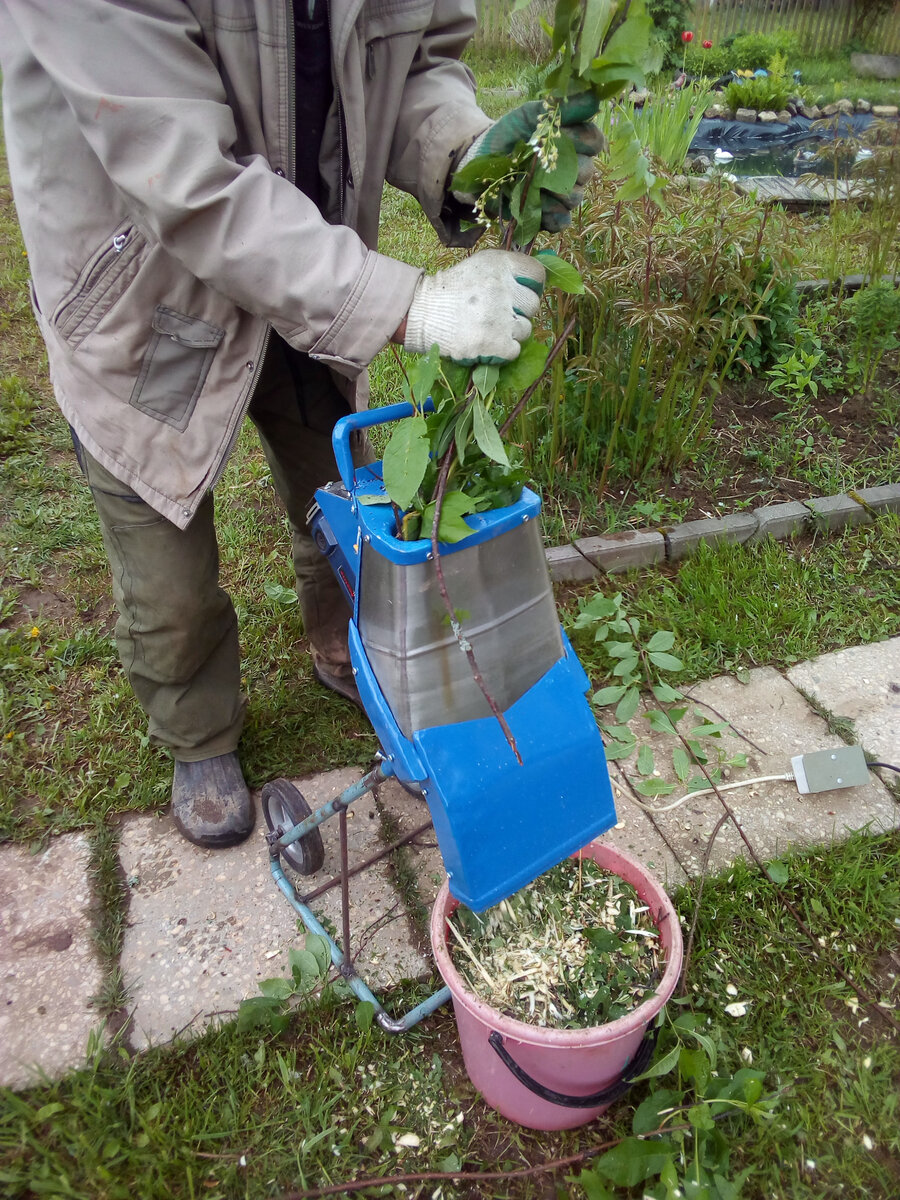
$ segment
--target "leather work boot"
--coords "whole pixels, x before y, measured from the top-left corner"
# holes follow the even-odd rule
[[[350,663],[338,662],[327,662],[313,652],[313,675],[319,683],[342,696],[362,708],[362,704]]]
[[[255,823],[255,811],[235,752],[193,762],[175,761],[172,793],[172,814],[175,825],[184,837],[192,843],[209,848],[223,848],[234,845],[246,839],[252,831]]]

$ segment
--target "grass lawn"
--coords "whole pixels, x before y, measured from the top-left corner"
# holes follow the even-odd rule
[[[444,1197],[711,1197],[750,1197],[895,1197],[900,1191],[900,1047],[896,1028],[848,987],[838,967],[894,1014],[900,1002],[900,840],[860,836],[843,845],[785,859],[781,888],[814,932],[808,942],[768,878],[741,863],[705,885],[682,1003],[671,1007],[656,1058],[673,1069],[634,1092],[645,1116],[665,1090],[690,1132],[675,1132],[670,1181],[618,1186],[609,1160],[578,1162],[545,1173],[540,1166],[630,1134],[633,1106],[623,1102],[589,1127],[565,1135],[531,1134],[486,1110],[467,1083],[450,1014],[442,1013],[397,1040],[356,1024],[352,1006],[327,995],[300,1008],[282,1035],[224,1024],[198,1040],[132,1056],[123,1046],[93,1047],[87,1069],[16,1095],[0,1092],[0,1186],[11,1197],[271,1197],[292,1193],[371,1176],[385,1180],[366,1194]],[[4,166],[0,165],[0,839],[34,843],[64,830],[88,829],[99,910],[98,949],[107,975],[97,1014],[116,1011],[124,1001],[117,965],[124,915],[117,877],[115,813],[156,810],[168,800],[171,764],[146,744],[141,715],[117,664],[105,561],[92,507],[46,379],[46,365],[27,301],[27,272]],[[600,591],[623,592],[629,611],[650,628],[671,629],[690,680],[767,663],[781,668],[825,651],[895,636],[900,628],[900,519],[887,516],[871,526],[791,542],[711,549],[675,567],[603,581]],[[553,542],[597,528],[627,528],[899,479],[897,362],[889,354],[871,389],[853,404],[823,387],[821,402],[774,402],[766,384],[726,397],[709,432],[676,472],[612,478],[602,494],[553,459],[545,492],[545,533]],[[223,580],[239,611],[249,718],[240,750],[249,782],[370,761],[377,744],[362,714],[314,685],[291,587],[289,537],[260,448],[246,429],[217,492]],[[451,261],[409,198],[387,191],[383,250],[430,269]],[[855,217],[837,239],[829,222],[787,221],[796,253],[811,271],[825,268],[864,231]],[[714,1090],[743,1071],[759,1071],[762,1094],[720,1119]],[[382,354],[372,368],[375,403],[397,399],[401,367],[393,354]],[[497,59],[482,79],[490,88],[520,85],[520,60]],[[398,1174],[508,1172],[509,1178],[399,1181]],[[593,589],[563,588],[558,597],[567,623]],[[717,1193],[696,1187],[698,1164],[720,1173]],[[697,894],[688,888],[677,899],[686,927],[694,920]],[[822,337],[838,319],[827,306],[816,318]],[[509,98],[486,94],[486,110],[501,112]],[[747,1004],[742,1017],[724,1012],[736,1000]],[[590,645],[578,646],[591,673]],[[403,1002],[422,998],[407,985]]]
[[[634,1104],[662,1106],[672,1094],[688,1109],[715,1111],[716,1105],[696,1099],[710,1088],[694,1058],[646,1085],[587,1127],[562,1134],[529,1133],[486,1109],[474,1093],[461,1066],[454,1020],[444,1011],[399,1039],[356,1027],[351,1006],[326,999],[300,1009],[280,1036],[223,1025],[198,1040],[133,1056],[123,1049],[95,1050],[85,1070],[20,1094],[0,1093],[0,1180],[8,1197],[66,1196],[95,1200],[204,1196],[211,1200],[308,1194],[350,1180],[380,1177],[388,1181],[361,1194],[512,1198],[642,1196],[641,1187],[606,1190],[610,1180],[585,1161],[522,1178],[514,1174],[629,1136]],[[706,883],[691,964],[680,1003],[670,1007],[670,1022],[690,1010],[714,1056],[720,1081],[752,1068],[762,1074],[763,1098],[778,1098],[753,1116],[739,1110],[716,1124],[714,1140],[697,1132],[697,1144],[725,1181],[744,1177],[741,1197],[792,1200],[844,1196],[895,1197],[900,1183],[900,1039],[873,1009],[861,1003],[835,970],[838,965],[894,1013],[900,1001],[900,840],[859,836],[840,846],[787,859],[784,889],[816,936],[809,945],[767,879],[742,863]],[[678,1172],[686,1196],[695,1164],[694,1138],[676,1132]],[[661,1031],[657,1062],[678,1049],[679,1038],[669,1023]],[[676,900],[686,926],[692,921],[696,895],[685,889]],[[468,1178],[400,1181],[402,1176],[457,1171],[472,1173]],[[477,1172],[510,1172],[510,1179],[478,1180]],[[724,1013],[736,1000],[747,1005],[743,1017]],[[682,1033],[689,1054],[697,1040]],[[667,1123],[685,1124],[681,1109]],[[421,997],[407,988],[405,1002]]]

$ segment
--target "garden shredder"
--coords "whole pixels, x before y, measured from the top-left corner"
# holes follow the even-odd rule
[[[559,622],[539,528],[540,498],[526,487],[516,504],[467,517],[472,535],[440,548],[441,567],[456,619],[452,623],[440,592],[430,540],[401,541],[395,536],[396,516],[383,484],[381,462],[355,468],[349,443],[354,430],[397,421],[415,413],[410,403],[349,415],[336,424],[333,441],[341,479],[318,490],[308,516],[311,533],[333,569],[352,610],[349,633],[351,663],[360,698],[381,745],[375,767],[360,780],[313,814],[298,789],[282,778],[265,785],[262,798],[273,878],[311,931],[327,937],[334,961],[359,997],[374,1004],[379,1025],[393,1032],[408,1028],[449,998],[446,987],[398,1021],[390,1018],[284,874],[279,859],[299,874],[311,874],[322,865],[324,850],[318,826],[335,814],[341,818],[344,948],[349,948],[346,834],[346,809],[391,776],[428,805],[452,893],[474,912],[495,905],[610,828],[616,817],[602,740],[586,695],[590,683]],[[487,688],[506,720],[521,763],[474,678],[462,646],[470,645]]]

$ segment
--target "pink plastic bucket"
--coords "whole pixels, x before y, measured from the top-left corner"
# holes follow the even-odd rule
[[[673,993],[680,974],[683,951],[678,915],[661,885],[637,861],[621,851],[595,841],[579,852],[634,886],[643,904],[647,904],[658,928],[667,966],[654,996],[627,1015],[607,1024],[579,1030],[554,1030],[530,1025],[504,1016],[468,991],[450,959],[447,943],[446,919],[458,905],[445,882],[435,901],[431,919],[431,942],[438,969],[451,992],[465,1066],[472,1083],[490,1107],[522,1126],[543,1130],[572,1128],[587,1123],[608,1108],[614,1096],[586,1107],[578,1105],[579,1099],[601,1093],[617,1083],[633,1059],[638,1064],[652,1049],[650,1025]],[[519,1079],[522,1075],[530,1080],[531,1087]]]

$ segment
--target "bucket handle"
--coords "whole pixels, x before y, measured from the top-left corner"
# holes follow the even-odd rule
[[[497,1030],[490,1034],[488,1041],[504,1064],[520,1083],[540,1098],[551,1103],[570,1108],[589,1108],[611,1103],[629,1090],[635,1080],[648,1066],[654,1052],[658,1034],[658,1026],[653,1026],[647,1033],[640,1044],[636,1053],[619,1079],[592,1095],[569,1095],[557,1092],[536,1081],[511,1056],[503,1044],[503,1038]]]

